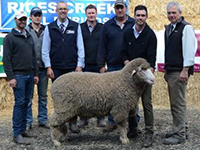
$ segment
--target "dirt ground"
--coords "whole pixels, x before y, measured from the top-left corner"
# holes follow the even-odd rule
[[[103,133],[100,128],[96,127],[96,119],[94,118],[90,119],[89,125],[81,130],[81,133],[77,134],[68,133],[68,139],[63,142],[61,147],[58,148],[54,147],[50,137],[50,130],[37,127],[37,120],[38,119],[34,118],[34,123],[33,128],[30,132],[38,135],[38,137],[34,139],[28,139],[32,144],[27,146],[19,145],[15,144],[12,140],[12,124],[11,119],[12,113],[4,115],[4,110],[0,115],[0,150],[134,150],[139,150],[143,149],[154,150],[200,150],[200,110],[194,109],[189,109],[188,112],[189,136],[189,139],[183,144],[173,146],[171,145],[167,146],[162,144],[163,137],[166,131],[170,130],[171,123],[172,121],[171,114],[169,109],[154,109],[155,125],[154,144],[149,148],[142,148],[141,144],[144,138],[144,126],[143,113],[140,109],[141,121],[140,126],[142,130],[142,134],[140,134],[138,138],[130,140],[130,144],[127,146],[120,143],[118,134],[117,130],[111,133]]]

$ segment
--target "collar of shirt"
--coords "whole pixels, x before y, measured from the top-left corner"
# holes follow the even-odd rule
[[[171,23],[171,26],[173,26],[173,30],[174,30],[177,24],[177,22],[174,24]]]
[[[69,23],[69,21],[67,17],[65,22],[63,22],[63,23],[58,20],[60,19],[57,19],[57,26],[58,24],[59,28],[62,23],[64,25],[64,30],[65,30]]]
[[[87,23],[90,33],[94,30],[94,27],[95,27],[97,23],[95,21],[95,25],[92,27],[87,20]]]
[[[118,25],[122,30],[124,26],[124,22],[121,26],[119,23],[116,18],[115,16],[114,20],[115,20],[117,25]],[[126,22],[128,20],[128,16],[126,16]]]
[[[134,24],[133,28],[133,32],[135,36],[135,38],[139,38],[138,37],[141,33],[143,30],[143,29],[138,32],[137,33],[136,26]]]
[[[16,28],[14,29],[20,33],[20,34],[25,36],[26,37],[27,36],[26,31],[27,30],[24,30],[22,31]]]
[[[38,33],[33,27],[31,22],[28,26],[35,31],[36,34],[39,39],[40,36],[43,32],[45,28],[45,26],[41,24],[40,23],[40,27]]]

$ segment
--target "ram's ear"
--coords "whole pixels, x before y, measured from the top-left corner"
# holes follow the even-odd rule
[[[141,66],[138,66],[138,68],[133,70],[131,76],[132,76],[138,72],[139,71],[141,71]]]

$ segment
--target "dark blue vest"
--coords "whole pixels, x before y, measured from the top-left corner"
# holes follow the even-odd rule
[[[64,33],[65,34],[62,34],[57,24],[57,20],[49,24],[48,27],[51,40],[51,44],[50,53],[51,64],[52,68],[61,69],[71,69],[76,68],[77,64],[78,55],[77,54],[78,49],[77,46],[77,37],[78,23],[75,22],[69,19],[69,23]]]

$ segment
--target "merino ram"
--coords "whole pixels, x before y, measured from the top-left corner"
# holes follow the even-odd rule
[[[101,74],[96,73],[84,72],[85,73],[78,72],[68,73],[61,76],[52,84],[51,91],[52,98],[54,102],[54,113],[50,116],[51,136],[55,146],[59,146],[61,145],[60,141],[66,139],[67,129],[66,123],[72,118],[76,116],[85,117],[89,118],[94,117],[106,116],[110,114],[113,116],[115,121],[118,126],[120,133],[120,141],[124,144],[128,144],[129,142],[127,135],[126,125],[129,112],[134,109],[137,103],[139,98],[145,87],[146,83],[150,84],[154,84],[154,76],[150,69],[149,64],[146,60],[141,58],[137,58],[128,63],[122,70],[118,71]]]

